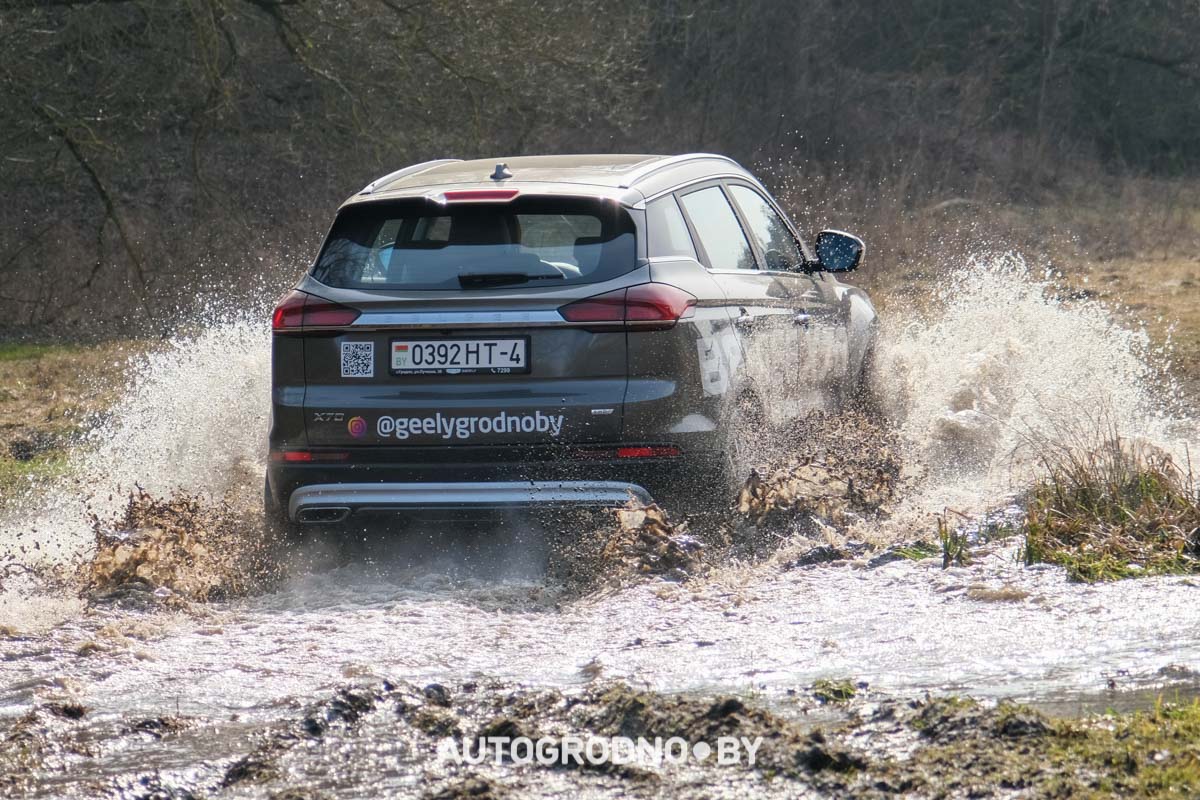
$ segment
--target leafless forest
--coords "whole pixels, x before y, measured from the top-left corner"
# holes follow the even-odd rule
[[[718,151],[756,168],[791,202],[806,227],[836,212],[841,226],[857,225],[875,246],[872,270],[884,270],[914,256],[912,237],[945,238],[946,210],[956,209],[955,230],[999,207],[1017,208],[1048,225],[1046,210],[1093,206],[1088,244],[1112,251],[1147,246],[1145,236],[1167,236],[1194,221],[1179,216],[1200,161],[1200,9],[1195,0],[665,0],[330,0],[3,0],[0,14],[0,331],[112,331],[165,325],[207,297],[267,297],[306,265],[336,203],[382,172],[432,157],[592,151]]]

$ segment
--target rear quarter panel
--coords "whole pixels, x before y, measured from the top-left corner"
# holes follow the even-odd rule
[[[720,449],[719,429],[724,402],[741,363],[741,351],[733,331],[724,295],[716,282],[698,262],[688,259],[651,261],[651,276],[655,282],[667,283],[697,296],[696,312],[667,331],[631,331],[628,335],[629,386],[625,406],[625,439],[629,441],[659,441],[675,443],[686,451]]]

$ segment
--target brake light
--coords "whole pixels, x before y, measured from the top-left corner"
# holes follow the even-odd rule
[[[304,327],[336,327],[350,325],[360,316],[360,312],[354,309],[334,303],[317,300],[311,297],[304,307],[303,322]]]
[[[693,316],[697,300],[693,295],[669,284],[646,283],[580,300],[560,308],[559,313],[566,321],[585,323],[614,323],[623,322],[627,328],[646,330],[670,329],[680,319]]]
[[[342,327],[352,323],[361,315],[358,310],[334,303],[294,290],[287,295],[274,310],[272,317],[272,331],[283,331],[317,327]]]
[[[627,290],[622,289],[612,292],[599,295],[574,302],[560,308],[559,313],[566,320],[570,322],[623,322],[625,318],[625,306]]]
[[[273,311],[272,320],[272,329],[277,330],[302,327],[304,305],[308,295],[298,291],[291,291],[284,297]]]
[[[441,199],[445,202],[490,201],[508,201],[514,199],[520,192],[516,189],[473,189],[469,190],[449,190],[441,193]]]
[[[626,298],[626,320],[631,323],[670,323],[665,326],[670,328],[680,319],[692,315],[697,301],[696,297],[680,289],[666,284],[649,283],[631,287]]]

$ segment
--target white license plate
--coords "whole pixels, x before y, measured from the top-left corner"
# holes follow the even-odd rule
[[[391,345],[391,372],[398,374],[465,374],[486,373],[491,374],[524,373],[529,371],[527,338],[472,339],[442,339],[431,340],[392,340]]]

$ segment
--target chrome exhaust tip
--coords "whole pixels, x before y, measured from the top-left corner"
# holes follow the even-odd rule
[[[310,524],[327,523],[335,523],[343,521],[351,514],[351,508],[343,506],[329,506],[325,507],[309,507],[299,510],[296,515],[297,522]]]

